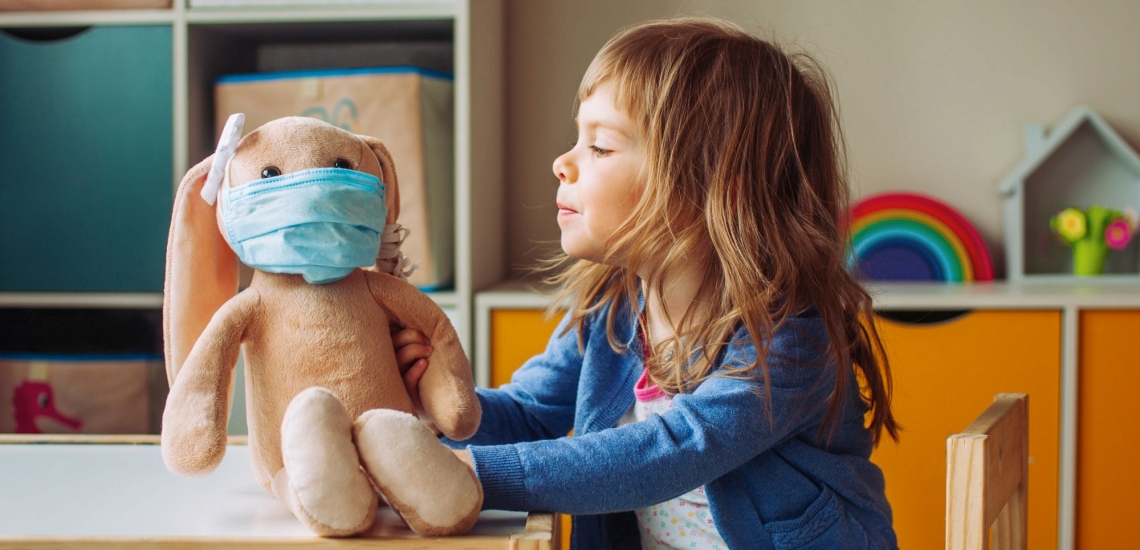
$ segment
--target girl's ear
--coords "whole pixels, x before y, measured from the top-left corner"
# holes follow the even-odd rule
[[[375,155],[380,165],[382,174],[381,178],[385,186],[386,207],[387,211],[386,224],[394,224],[398,218],[399,212],[399,188],[394,163],[385,145],[379,140],[372,136],[359,136],[371,149]]]
[[[168,382],[172,385],[180,368],[216,311],[238,292],[238,259],[219,230],[215,209],[202,198],[201,191],[214,157],[211,155],[188,171],[176,190],[171,226],[168,239],[163,311],[163,325],[166,367]]]

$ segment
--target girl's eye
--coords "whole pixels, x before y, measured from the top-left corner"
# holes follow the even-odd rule
[[[261,175],[262,179],[275,177],[281,175],[280,169],[274,166],[270,166],[263,169]]]
[[[591,144],[590,148],[596,155],[601,156],[605,156],[613,151],[604,149]]]
[[[346,169],[352,169],[351,163],[347,159],[339,158],[335,160],[333,165],[335,168]]]

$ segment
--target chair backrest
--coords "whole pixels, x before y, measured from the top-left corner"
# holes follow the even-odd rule
[[[1001,394],[995,395],[995,402],[962,432],[951,436],[947,440],[946,550],[981,550],[990,548],[989,526],[993,525],[993,543],[996,550],[1025,550],[1027,546],[1028,404],[1027,394]]]

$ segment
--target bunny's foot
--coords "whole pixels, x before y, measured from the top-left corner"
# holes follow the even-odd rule
[[[367,530],[374,521],[378,504],[376,493],[362,469],[352,437],[352,420],[344,406],[336,396],[324,388],[308,388],[294,397],[287,409],[282,422],[282,455],[285,467],[277,473],[272,482],[273,493],[308,527],[318,535],[330,537],[350,536]]]
[[[362,463],[377,487],[391,506],[416,533],[427,536],[455,535],[467,532],[476,522],[483,500],[481,486],[471,470],[446,447],[415,416],[394,410],[374,409],[364,413],[355,422],[354,431]]]

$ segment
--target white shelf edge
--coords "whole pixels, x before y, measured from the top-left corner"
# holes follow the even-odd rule
[[[141,9],[137,10],[105,10],[71,11],[15,12],[0,12],[0,27],[58,27],[103,25],[173,24],[176,19],[175,11],[171,9]]]
[[[885,310],[968,309],[1056,309],[1069,308],[1096,309],[1140,309],[1140,282],[1097,283],[1071,282],[1067,283],[1055,282],[1012,283],[1004,282],[965,284],[912,283],[868,284],[875,309]],[[509,280],[474,293],[478,307],[516,309],[543,308],[550,304],[553,298],[535,293],[529,289],[525,281]]]
[[[1140,284],[1118,282],[1114,284],[1078,282],[1048,282],[1040,281],[1031,283],[1001,282],[968,284],[910,283],[884,283],[868,285],[876,309],[996,309],[1061,309],[1067,307],[1105,309],[1131,309],[1140,308]]]
[[[16,292],[0,292],[0,307],[84,308],[163,308],[163,293],[32,293]],[[456,292],[449,291],[425,293],[440,307],[456,307],[460,303]]]
[[[34,293],[0,292],[0,307],[32,307],[55,308],[145,308],[152,309],[163,307],[163,293]]]
[[[310,23],[356,21],[442,19],[452,19],[456,17],[457,10],[454,4],[430,4],[409,3],[401,4],[366,6],[332,6],[311,8],[295,6],[283,7],[274,9],[232,8],[190,8],[185,11],[186,21],[190,24],[239,24],[262,23]]]
[[[459,303],[458,293],[454,291],[441,291],[437,292],[425,292],[435,303],[441,307],[458,307]]]

